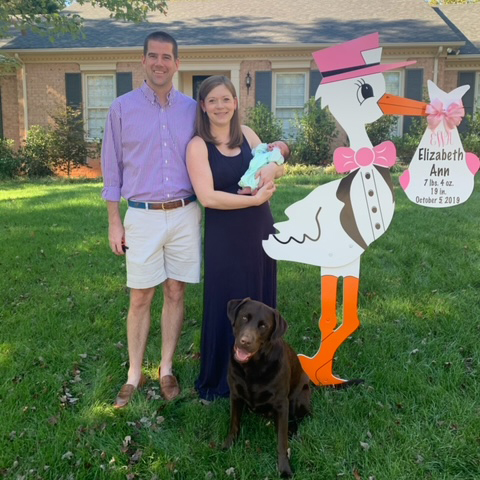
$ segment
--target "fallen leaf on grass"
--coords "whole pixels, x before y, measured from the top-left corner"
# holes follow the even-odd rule
[[[361,477],[357,469],[355,469],[354,468],[353,473],[355,480],[361,480]]]
[[[52,425],[57,425],[59,421],[58,417],[57,416],[53,416],[48,419],[48,423]]]
[[[131,456],[130,461],[130,463],[138,463],[140,460],[143,454],[143,451],[139,449]]]
[[[361,447],[366,451],[369,450],[370,446],[368,443],[364,442],[360,442]]]
[[[224,472],[228,475],[226,476],[235,476],[235,471],[234,467],[231,467],[229,468]]]
[[[67,459],[68,460],[72,459],[74,455],[71,451],[67,451],[69,452],[64,453],[61,458],[63,460]]]
[[[124,440],[123,441],[123,445],[124,447],[128,447],[131,443],[131,436],[125,436]]]

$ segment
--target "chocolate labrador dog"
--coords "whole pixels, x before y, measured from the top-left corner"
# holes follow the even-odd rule
[[[228,373],[228,381],[230,389],[231,412],[230,419],[230,431],[223,447],[228,448],[233,444],[239,433],[241,416],[245,405],[255,412],[266,414],[273,413],[276,425],[278,444],[278,468],[282,477],[291,477],[292,471],[287,454],[289,434],[295,433],[298,421],[310,412],[311,393],[308,376],[304,373],[295,352],[282,338],[288,325],[279,312],[260,302],[246,298],[242,300],[231,300],[228,304],[228,316],[232,323],[235,341]]]

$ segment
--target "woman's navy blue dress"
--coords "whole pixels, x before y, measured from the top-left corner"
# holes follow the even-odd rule
[[[249,297],[276,308],[276,262],[266,255],[262,247],[262,240],[267,239],[269,234],[274,233],[273,220],[268,201],[261,206],[230,210],[222,210],[205,208],[204,265],[204,306],[201,345],[201,363],[200,374],[195,384],[201,398],[208,400],[229,396],[229,389],[227,381],[227,372],[234,341],[231,324],[227,316],[227,304],[229,300]],[[214,189],[234,194],[239,190],[238,182],[248,168],[252,155],[248,141],[244,138],[240,154],[231,157],[225,156],[212,144],[207,143],[210,167],[213,175]]]

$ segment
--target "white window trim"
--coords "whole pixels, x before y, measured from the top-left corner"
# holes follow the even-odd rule
[[[305,78],[305,82],[304,97],[302,108],[308,100],[309,96],[310,70],[293,70],[285,70],[273,71],[272,88],[272,111],[276,116],[277,109],[276,101],[277,97],[276,93],[277,87],[277,75],[293,74],[297,75],[300,74],[304,74]],[[283,105],[277,108],[285,108],[285,109],[292,108],[300,108],[296,105],[288,106]]]
[[[99,76],[104,76],[113,77],[113,94],[114,100],[117,96],[116,87],[116,71],[112,71],[108,73],[104,72],[92,72],[87,73],[83,73],[82,77],[83,83],[83,93],[84,95],[83,108],[84,128],[86,137],[88,141],[93,141],[96,139],[88,136],[89,129],[88,122],[88,88],[88,84],[87,77],[92,76],[98,77]]]
[[[403,69],[401,70],[390,70],[384,73],[398,73],[399,75],[399,91],[398,95],[400,96],[404,96],[405,88],[405,70]],[[397,133],[401,136],[403,135],[404,129],[404,115],[400,115],[396,117],[400,118],[399,119],[399,126],[398,131]]]
[[[476,75],[475,83],[474,98],[473,110],[473,114],[476,114],[477,111],[480,111],[480,72],[477,72]]]

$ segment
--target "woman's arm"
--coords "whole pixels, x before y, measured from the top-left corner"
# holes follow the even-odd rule
[[[205,207],[224,210],[238,209],[261,205],[271,198],[275,190],[275,186],[273,182],[268,183],[258,190],[254,196],[239,195],[215,190],[213,184],[213,179],[212,174],[208,160],[208,152],[206,144],[204,140],[197,136],[190,141],[187,147],[186,162],[189,175],[196,194],[201,204]]]

